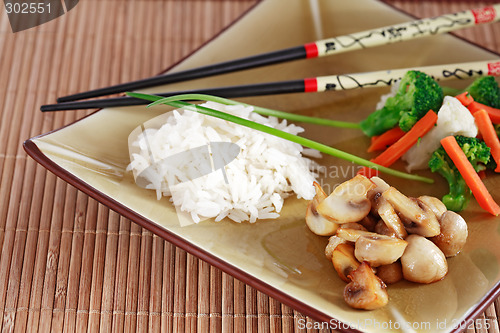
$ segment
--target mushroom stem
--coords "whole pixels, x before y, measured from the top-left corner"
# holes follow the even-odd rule
[[[406,196],[393,187],[383,192],[382,195],[404,219],[403,222],[409,222],[404,226],[409,233],[414,233],[426,237],[432,237],[438,235],[440,232],[440,226],[435,214],[428,206],[418,199],[405,197]]]

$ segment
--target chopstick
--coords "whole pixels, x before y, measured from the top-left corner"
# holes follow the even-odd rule
[[[156,95],[166,97],[182,94],[205,94],[228,98],[256,96],[291,93],[332,91],[381,86],[389,86],[399,79],[409,70],[419,70],[431,76],[438,81],[449,79],[467,79],[485,75],[500,75],[500,60],[489,60],[454,64],[387,70],[362,73],[333,75],[287,81],[281,81],[258,84],[221,87],[195,90],[161,93]],[[100,99],[53,104],[41,106],[41,112],[97,108],[130,106],[148,104],[146,100],[129,97],[116,97],[118,98]]]
[[[91,98],[167,84],[227,73],[300,59],[321,57],[371,47],[433,35],[440,34],[484,23],[500,21],[500,3],[491,6],[478,9],[467,10],[455,13],[417,20],[332,38],[321,40],[303,45],[266,53],[182,71],[152,77],[88,91],[57,98],[59,103]]]

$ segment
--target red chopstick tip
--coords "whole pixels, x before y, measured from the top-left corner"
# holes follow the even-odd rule
[[[318,87],[316,78],[307,78],[305,79],[304,80],[304,92],[316,92],[318,91]]]
[[[304,46],[306,53],[306,57],[309,58],[313,58],[318,57],[319,52],[318,49],[317,44],[313,42],[314,43],[309,43],[304,45]]]
[[[471,11],[474,17],[475,23],[476,24],[486,23],[491,22],[496,18],[497,12],[496,14],[495,8],[490,6],[491,7],[486,7],[478,9],[472,9]]]
[[[488,63],[488,75],[491,75],[496,76],[500,75],[500,62],[491,62],[493,63]]]

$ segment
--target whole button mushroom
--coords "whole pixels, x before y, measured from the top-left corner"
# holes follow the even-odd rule
[[[448,273],[448,267],[445,255],[443,253],[434,243],[426,238],[416,234],[412,234],[406,238],[408,244],[401,258],[402,269],[404,278],[409,281],[421,283],[430,283],[441,280]]]
[[[431,241],[435,243],[439,247],[446,257],[451,257],[457,255],[463,248],[466,242],[468,234],[468,229],[465,220],[458,214],[452,211],[446,211],[442,216],[440,220],[441,232],[438,236],[431,238]]]

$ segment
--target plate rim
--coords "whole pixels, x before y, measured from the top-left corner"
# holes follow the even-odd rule
[[[98,109],[85,116],[56,129],[32,137],[24,141],[22,145],[26,153],[38,163],[56,176],[124,217],[157,235],[167,241],[250,286],[315,320],[322,323],[326,322],[330,326],[336,326],[335,330],[342,332],[363,333],[354,327],[347,327],[348,323],[343,322],[315,308],[248,273],[228,262],[219,258],[207,251],[200,248],[189,241],[171,232],[150,220],[128,208],[71,173],[60,166],[41,151],[35,142],[38,139],[56,132],[73,125],[103,110]],[[462,331],[461,327],[475,321],[480,314],[500,296],[500,280],[473,306],[468,310],[471,310],[459,324],[448,332],[457,333]],[[262,3],[270,0],[256,0],[256,3],[252,5],[228,25],[182,58],[155,75],[162,75],[183,62],[218,37],[251,12]],[[457,35],[453,32],[448,32],[454,37],[478,48],[499,56],[500,54],[465,38]],[[373,0],[382,4],[393,10],[416,19],[415,15],[392,5],[384,0]]]

